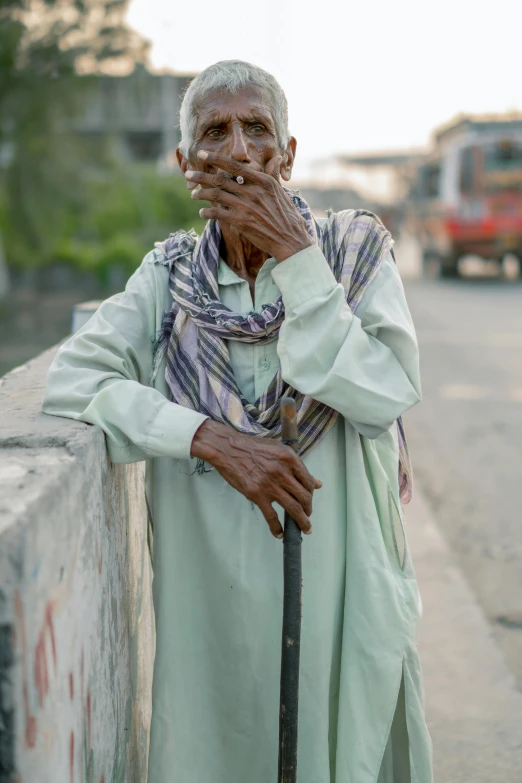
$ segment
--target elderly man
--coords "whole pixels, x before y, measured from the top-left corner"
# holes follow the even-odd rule
[[[178,160],[193,198],[211,203],[199,213],[208,221],[201,237],[179,231],[147,255],[123,292],[103,303],[94,317],[60,349],[49,373],[43,411],[99,425],[105,431],[111,460],[122,463],[147,459],[147,497],[154,528],[154,594],[157,634],[148,783],[265,783],[276,780],[282,585],[282,513],[289,511],[305,534],[313,533],[303,544],[303,611],[299,742],[299,783],[428,783],[432,780],[430,742],[423,715],[422,681],[414,639],[421,606],[402,525],[401,501],[410,499],[410,474],[400,415],[420,399],[417,344],[388,233],[378,219],[364,210],[348,210],[316,221],[305,201],[280,183],[290,179],[297,146],[287,127],[287,105],[283,91],[272,76],[247,62],[225,61],[207,68],[190,84],[181,107]],[[284,395],[296,399],[300,437],[300,458],[280,442],[279,400]]]

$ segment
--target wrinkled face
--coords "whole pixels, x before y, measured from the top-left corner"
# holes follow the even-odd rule
[[[291,139],[286,150],[281,150],[277,138],[275,124],[271,116],[270,103],[264,91],[258,88],[248,87],[232,95],[226,92],[220,91],[209,96],[203,106],[197,107],[197,122],[195,139],[186,162],[178,152],[178,159],[183,170],[189,168],[214,172],[213,167],[202,163],[196,156],[199,149],[221,154],[248,165],[258,170],[264,170],[269,160],[275,155],[283,155],[283,162],[281,166],[281,177],[287,181],[290,177],[296,146],[295,139]]]

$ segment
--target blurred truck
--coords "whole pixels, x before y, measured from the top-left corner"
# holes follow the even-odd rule
[[[507,254],[517,257],[522,275],[522,114],[513,115],[459,118],[435,133],[433,149],[421,161],[417,160],[410,182],[411,189],[406,201],[405,228],[420,242],[424,267],[435,265],[441,277],[456,277],[459,273],[459,259],[470,254],[501,263]]]
[[[466,255],[477,255],[486,260],[501,263],[507,254],[515,256],[522,276],[522,112],[503,115],[471,116],[462,115],[434,132],[430,150],[406,150],[398,152],[373,152],[337,156],[336,161],[350,183],[355,173],[363,173],[371,184],[369,177],[386,177],[388,188],[385,199],[375,209],[381,215],[386,214],[389,219],[385,223],[394,233],[414,240],[425,268],[436,269],[441,277],[456,277],[459,273],[459,260]]]

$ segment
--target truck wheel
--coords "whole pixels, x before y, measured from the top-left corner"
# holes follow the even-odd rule
[[[451,256],[444,257],[440,259],[439,276],[442,279],[456,279],[460,277],[458,265],[460,256],[456,254],[452,254]]]
[[[422,269],[423,277],[433,279],[440,275],[440,271],[441,260],[439,255],[432,251],[424,251],[422,258]]]

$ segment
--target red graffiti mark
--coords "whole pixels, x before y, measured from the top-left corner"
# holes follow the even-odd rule
[[[70,672],[69,677],[69,687],[70,697],[72,701],[74,698],[74,677],[72,672]]]
[[[105,518],[107,529],[110,530],[111,528],[111,506],[109,494],[108,492],[105,503]]]
[[[74,732],[71,731],[70,738],[70,745],[69,749],[70,757],[70,783],[74,783],[74,744],[75,746]]]
[[[37,725],[36,718],[30,714],[27,687],[27,685],[24,681],[23,690],[25,720],[25,742],[27,747],[35,747],[36,743]]]
[[[39,705],[41,709],[44,703],[44,699],[49,689],[49,676],[46,647],[46,631],[47,631],[51,641],[52,654],[55,672],[57,667],[56,649],[52,613],[53,609],[52,602],[48,602],[46,609],[43,626],[40,631],[37,644],[35,649],[34,670],[34,676],[36,688],[38,692]]]
[[[103,559],[102,554],[103,554],[100,550],[100,543],[97,538],[96,540],[95,547],[95,553],[97,561],[97,565],[98,573],[101,574],[102,572],[102,567]]]
[[[57,657],[55,636],[54,632],[53,617],[53,602],[49,601],[46,608],[45,619],[45,625],[49,630],[52,648],[53,662],[55,670],[57,665]]]
[[[88,691],[87,696],[87,728],[88,748],[91,749],[91,698],[90,691]]]
[[[45,648],[45,637],[40,636],[35,650],[34,671],[34,679],[38,695],[38,699],[40,708],[43,707],[44,696],[47,694],[49,685],[48,671]]]
[[[24,609],[22,599],[19,591],[15,589],[14,598],[15,610],[17,625],[19,631],[15,638],[15,644],[20,639],[22,654],[23,688],[24,715],[25,721],[25,742],[27,747],[34,747],[36,743],[37,727],[36,718],[30,713],[27,683],[27,643],[25,630]]]

